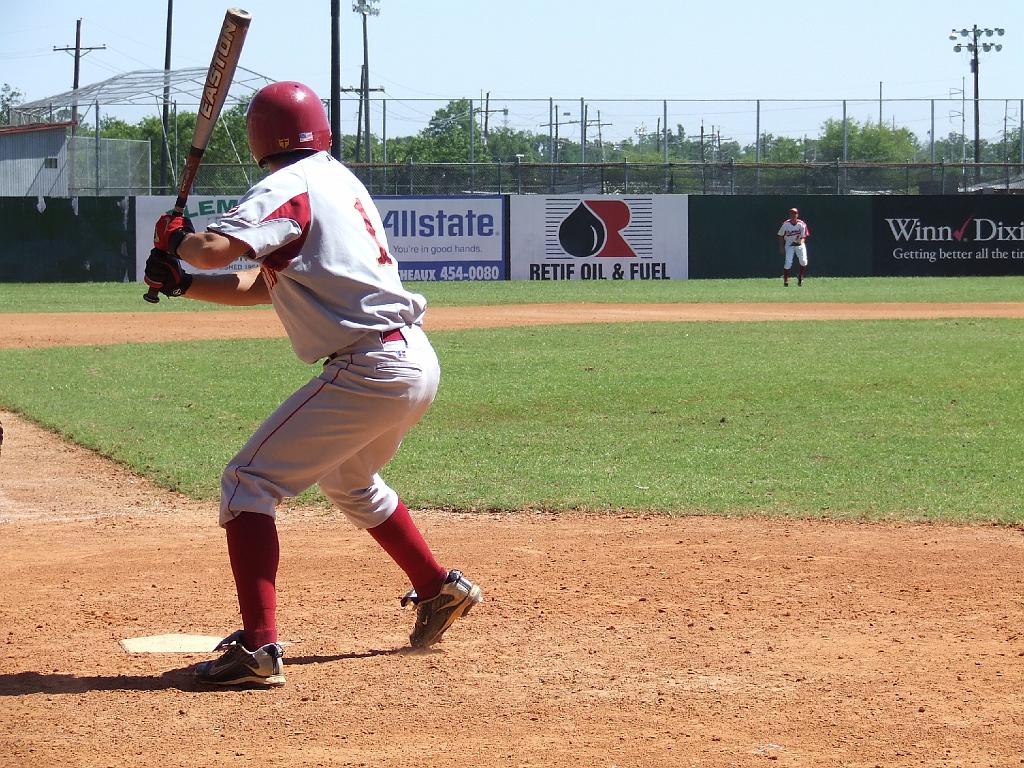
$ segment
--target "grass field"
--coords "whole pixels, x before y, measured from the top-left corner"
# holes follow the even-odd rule
[[[456,306],[553,302],[635,303],[726,302],[977,302],[1024,301],[1024,277],[979,278],[811,278],[804,287],[783,290],[779,279],[665,281],[657,282],[529,282],[523,281],[424,283],[408,283],[408,288],[423,293],[435,306]],[[158,305],[144,304],[140,285],[132,283],[96,283],[92,284],[0,284],[0,312],[84,312],[89,311],[134,312],[198,311],[227,308],[190,301],[164,300]]]
[[[388,479],[415,505],[467,510],[568,509],[974,521],[1024,523],[1021,396],[1024,321],[987,320],[659,324],[656,334],[643,324],[432,332],[444,370],[438,401],[387,470]],[[0,351],[0,403],[175,490],[205,499],[217,496],[220,469],[267,413],[318,369],[298,363],[285,340],[271,340]],[[1017,301],[1024,300],[1024,279],[820,280],[805,286],[798,298],[861,301]],[[607,293],[572,290],[574,301],[721,301],[731,285],[737,300],[766,300],[783,292],[762,280],[655,286],[609,285]],[[53,310],[44,300],[61,297],[63,309],[139,310],[138,286],[12,286],[0,288],[3,303]],[[436,304],[486,303],[495,285],[421,285]],[[568,295],[552,285],[505,284],[522,301],[555,301]],[[198,303],[163,301],[160,307],[199,308]],[[303,500],[323,502],[314,492]]]

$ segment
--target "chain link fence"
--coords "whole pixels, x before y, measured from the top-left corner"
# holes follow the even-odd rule
[[[137,140],[97,138],[90,136],[69,136],[67,148],[68,165],[71,169],[69,176],[69,195],[73,197],[84,196],[122,196],[145,195],[151,193],[150,142],[146,140]]]
[[[974,161],[975,138],[980,142],[979,162],[1011,161],[1024,164],[1024,99],[972,99],[964,81],[945,98],[878,99],[727,99],[681,100],[573,98],[517,99],[498,98],[420,99],[371,98],[369,112],[373,162],[389,162],[388,143],[395,139],[457,128],[469,139],[465,161],[514,161],[514,152],[538,152],[525,158],[532,161],[600,163],[639,159],[634,153],[641,150],[653,152],[661,162],[722,162],[746,152],[745,161],[776,162],[858,161],[947,162]],[[364,115],[355,99],[341,99],[341,132],[352,137],[362,132]],[[884,153],[881,146],[861,138],[880,131],[900,140],[897,155]],[[345,161],[367,160],[365,140],[360,152],[346,154]],[[509,148],[513,137],[528,139],[529,147]],[[971,130],[975,108],[979,115],[979,136]],[[825,133],[831,133],[830,147],[821,146]]]
[[[584,164],[486,163],[466,164],[352,164],[348,165],[374,195],[549,194],[685,194],[752,195],[757,194],[806,195],[1010,193],[1024,193],[1024,165],[1012,163],[998,164],[925,163],[905,164],[811,163],[789,164],[695,163],[641,164],[624,162]],[[221,195],[241,195],[267,172],[252,164],[248,165],[201,165],[193,190],[196,194]]]
[[[499,194],[694,194],[741,195],[768,194],[791,195],[912,194],[952,194],[983,191],[992,192],[1020,192],[1024,164],[951,164],[943,163],[896,164],[818,163],[782,164],[709,163],[623,164],[527,164],[521,163],[464,165],[408,164],[404,166],[352,165],[353,170],[374,194],[436,195],[488,193]]]

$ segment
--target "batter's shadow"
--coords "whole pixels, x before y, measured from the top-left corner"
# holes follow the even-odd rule
[[[144,691],[177,690],[188,692],[199,692],[230,691],[235,687],[215,687],[198,683],[194,676],[196,662],[185,667],[169,670],[159,675],[77,675],[66,673],[25,672],[10,674],[0,674],[0,697],[19,696],[43,693],[52,694],[79,694],[97,691]],[[285,672],[291,666],[332,663],[392,655],[416,655],[423,652],[407,647],[386,649],[371,649],[366,651],[324,655],[285,656]]]

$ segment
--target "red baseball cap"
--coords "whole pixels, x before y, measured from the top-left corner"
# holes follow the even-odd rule
[[[789,213],[793,214],[797,214],[799,213],[798,209],[794,207],[794,208],[789,209]]]

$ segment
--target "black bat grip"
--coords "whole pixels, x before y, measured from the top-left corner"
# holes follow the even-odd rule
[[[143,296],[144,300],[151,304],[155,304],[160,302],[159,293],[157,289],[150,287],[147,291]]]

